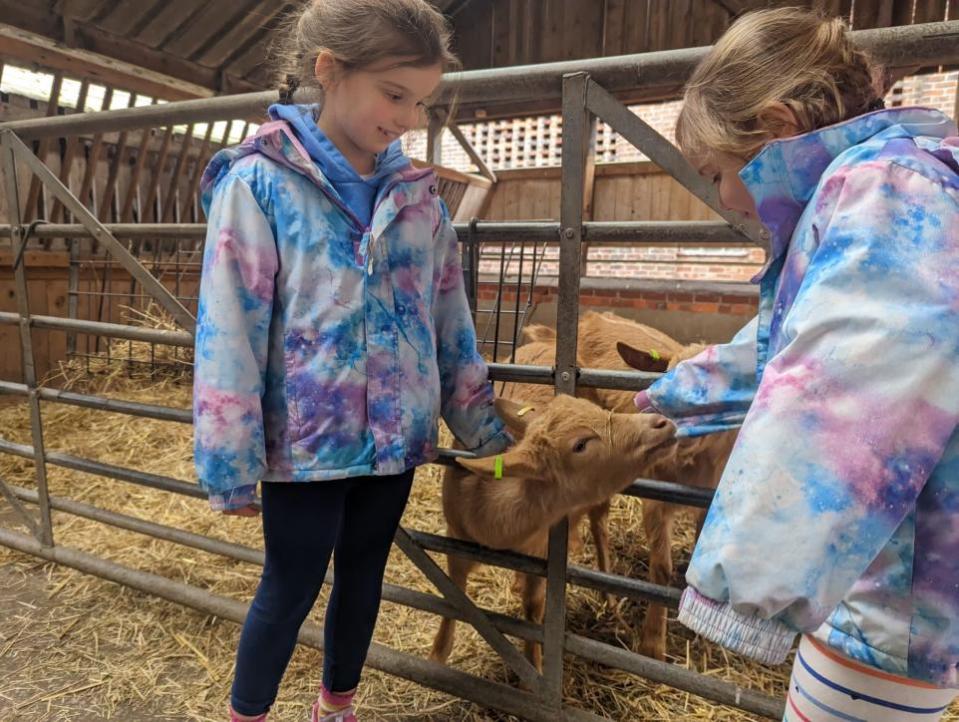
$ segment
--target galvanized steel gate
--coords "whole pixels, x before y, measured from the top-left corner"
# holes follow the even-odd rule
[[[0,392],[28,398],[33,444],[25,446],[0,437],[0,451],[34,460],[37,490],[15,487],[0,479],[0,491],[33,535],[0,528],[1,544],[237,622],[243,621],[248,605],[175,580],[118,565],[88,553],[54,544],[51,509],[255,564],[263,564],[262,552],[63,498],[50,497],[45,479],[48,464],[198,498],[206,496],[194,483],[97,462],[44,448],[40,402],[61,403],[180,423],[191,423],[189,411],[40,387],[34,368],[33,329],[49,329],[191,348],[196,319],[120,242],[120,237],[201,238],[205,229],[199,224],[103,225],[35,155],[23,141],[90,131],[105,132],[155,125],[204,122],[253,115],[276,97],[267,92],[97,113],[19,121],[0,126],[0,160],[11,224],[3,229],[14,249],[18,313],[0,313],[0,323],[19,325],[25,384],[0,381]],[[640,89],[649,99],[674,94],[705,51],[701,48],[515,68],[465,72],[447,76],[444,99],[456,94],[461,102],[533,98],[563,99],[563,175],[560,223],[474,223],[456,228],[462,241],[558,241],[560,246],[558,345],[555,368],[491,364],[493,380],[554,384],[558,393],[575,393],[576,385],[635,390],[647,387],[657,375],[578,368],[575,361],[583,243],[676,243],[678,237],[691,244],[765,243],[765,232],[720,209],[713,187],[700,178],[671,145],[612,96],[611,92]],[[383,599],[469,622],[525,684],[524,690],[493,682],[380,645],[370,648],[370,666],[472,701],[542,722],[601,720],[596,714],[564,704],[562,690],[564,654],[573,654],[751,712],[777,719],[782,715],[782,701],[566,631],[566,584],[573,584],[676,607],[681,590],[567,565],[567,526],[564,521],[551,530],[547,561],[401,528],[394,542],[440,591],[443,597],[386,584]],[[91,237],[100,242],[184,330],[164,331],[107,323],[30,314],[24,254],[30,233],[46,238]],[[584,181],[591,158],[590,139],[593,117],[601,118],[725,218],[729,223],[583,223]],[[425,552],[454,553],[486,563],[547,577],[547,602],[543,626],[477,608]],[[855,39],[889,67],[959,63],[959,21],[855,32]],[[80,224],[24,225],[15,172],[18,163],[25,164]],[[711,492],[642,478],[625,491],[629,495],[700,507],[708,506]],[[545,668],[541,676],[504,635],[543,642]],[[310,623],[301,631],[300,642],[322,648],[322,632]],[[441,461],[448,464],[457,452],[444,451]],[[38,519],[24,504],[39,506]]]

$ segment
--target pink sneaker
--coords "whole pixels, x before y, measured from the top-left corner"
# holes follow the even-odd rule
[[[246,722],[246,720],[242,720],[232,708],[230,710],[230,722]],[[267,718],[267,712],[257,717],[252,718],[252,722],[266,722]],[[245,718],[248,720],[251,718]]]
[[[314,702],[311,713],[311,722],[358,722],[351,705],[332,713],[321,713],[319,706],[319,702]]]
[[[310,722],[358,722],[351,704],[355,693],[336,694],[327,690],[324,685],[321,689],[320,698],[313,704]],[[323,712],[320,707],[320,701],[326,702],[327,708],[331,706],[341,708],[334,712]]]

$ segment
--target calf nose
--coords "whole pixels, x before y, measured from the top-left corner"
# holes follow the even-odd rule
[[[671,423],[667,418],[663,417],[659,417],[653,422],[652,427],[657,430],[667,428]]]

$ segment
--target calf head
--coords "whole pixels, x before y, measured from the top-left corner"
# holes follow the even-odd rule
[[[491,478],[521,478],[539,484],[543,494],[551,498],[557,511],[601,502],[627,486],[645,468],[670,452],[674,445],[674,427],[667,419],[654,414],[626,414],[607,411],[586,400],[560,394],[548,402],[534,407],[501,399],[497,401],[497,408],[504,422],[522,438],[513,448],[499,456],[473,460],[457,459],[458,463],[478,475]]]

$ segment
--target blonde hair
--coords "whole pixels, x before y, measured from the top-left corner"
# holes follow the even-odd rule
[[[404,57],[402,64],[420,67],[439,65],[446,71],[459,68],[459,61],[450,48],[452,33],[448,20],[425,0],[308,0],[300,10],[288,16],[275,37],[282,39],[273,49],[281,94],[291,95],[296,88],[307,86],[320,87],[313,70],[320,51],[328,50],[347,72],[371,66],[389,57]]]
[[[738,19],[720,39],[694,71],[685,88],[683,106],[676,125],[677,141],[686,155],[701,156],[719,152],[749,159],[782,130],[764,114],[772,103],[782,103],[795,114],[801,134],[860,115],[876,106],[881,94],[874,81],[874,69],[867,55],[853,44],[843,21],[837,18],[826,19],[814,12],[799,8],[780,8],[751,12]]]

